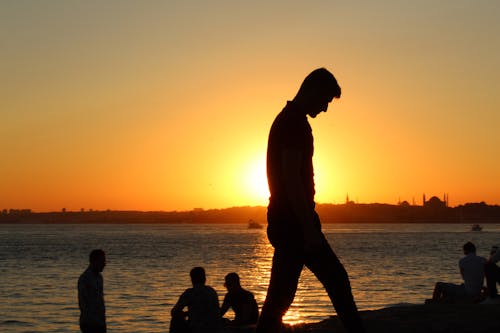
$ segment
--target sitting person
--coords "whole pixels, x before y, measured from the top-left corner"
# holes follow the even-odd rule
[[[232,308],[235,314],[235,319],[229,322],[227,326],[236,327],[245,327],[255,325],[257,322],[259,314],[258,306],[253,294],[249,291],[242,288],[240,284],[240,279],[237,273],[230,273],[225,276],[225,284],[224,284],[228,291],[224,298],[224,300],[221,309],[221,317],[231,308]]]
[[[206,280],[205,271],[202,267],[195,267],[191,270],[190,275],[193,287],[185,290],[171,311],[171,316],[170,333],[187,333],[210,332],[214,331],[219,327],[220,321],[220,312],[218,296],[216,292],[212,287],[205,285]],[[187,306],[187,313],[183,310]]]
[[[459,285],[451,283],[440,282],[436,283],[432,300],[433,302],[450,301],[461,299],[468,299],[475,300],[480,297],[482,287],[483,287],[485,258],[476,255],[476,248],[474,244],[470,242],[463,245],[464,257],[460,259],[459,264],[460,272],[464,283]]]
[[[496,284],[500,282],[500,268],[495,264],[500,261],[500,252],[498,246],[493,246],[490,252],[490,256],[485,266],[485,274],[487,286],[487,299],[481,304],[490,304],[488,303],[500,304],[500,297],[499,297]]]

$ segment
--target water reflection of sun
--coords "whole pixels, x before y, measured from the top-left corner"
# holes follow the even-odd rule
[[[267,292],[267,288],[269,283],[272,263],[273,251],[273,247],[268,243],[266,235],[264,231],[262,237],[259,242],[256,246],[254,255],[256,259],[255,262],[255,276],[253,277],[255,292],[255,296],[257,301],[261,307],[264,302]]]
[[[273,248],[265,236],[265,231],[263,237],[259,240],[254,249],[254,253],[256,260],[255,262],[256,266],[254,272],[253,283],[254,293],[260,308],[262,308],[267,292],[267,288],[269,283],[272,264],[272,259],[274,251]],[[299,291],[289,309],[283,318],[283,322],[289,325],[296,325],[304,322],[304,312],[302,308],[304,302],[301,291]]]
[[[303,315],[302,315],[298,306],[296,306],[292,305],[287,312],[283,318],[283,322],[290,325],[295,325],[305,322],[301,319]]]

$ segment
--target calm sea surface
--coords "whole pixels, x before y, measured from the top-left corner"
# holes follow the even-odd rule
[[[77,279],[87,265],[89,251],[94,248],[102,248],[107,252],[108,264],[103,274],[109,332],[168,332],[170,310],[183,290],[190,286],[189,271],[193,266],[203,266],[207,273],[207,283],[217,290],[221,303],[225,292],[222,278],[229,272],[238,272],[242,279],[242,285],[254,293],[260,307],[264,300],[269,277],[273,249],[269,244],[264,230],[248,230],[245,225],[0,225],[0,332],[78,332]],[[335,224],[323,226],[324,232],[349,273],[355,298],[360,309],[373,309],[409,303],[422,303],[431,295],[435,281],[461,282],[457,264],[462,255],[461,246],[468,241],[475,242],[479,255],[487,256],[491,244],[500,244],[500,225],[485,225],[483,232],[469,232],[469,225],[419,224]],[[334,313],[326,294],[311,272],[304,269],[294,303],[284,319],[289,323],[321,321]]]

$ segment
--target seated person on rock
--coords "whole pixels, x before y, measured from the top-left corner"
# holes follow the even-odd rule
[[[190,275],[193,287],[185,290],[171,311],[171,316],[170,333],[199,333],[212,332],[218,329],[220,325],[220,312],[218,296],[216,292],[212,287],[205,285],[206,280],[205,271],[202,267],[195,267],[191,270]],[[187,307],[187,311],[183,310]]]
[[[432,300],[434,302],[441,302],[467,300],[476,301],[480,296],[482,287],[483,287],[485,258],[476,255],[476,248],[474,244],[470,242],[468,242],[462,246],[465,256],[459,260],[459,266],[461,275],[464,282],[459,285],[451,283],[440,282],[436,283]]]
[[[223,316],[231,307],[235,314],[235,317],[233,321],[228,321],[228,326],[233,327],[248,327],[256,324],[258,319],[259,313],[258,306],[253,294],[249,291],[241,287],[240,283],[240,279],[237,273],[230,273],[226,275],[224,284],[228,291],[224,299],[221,309],[221,316]]]
[[[491,303],[500,304],[500,299],[497,288],[497,283],[500,283],[500,267],[495,264],[500,261],[500,251],[498,246],[493,246],[490,252],[490,256],[485,266],[485,275],[487,286],[487,299],[482,303],[486,304]]]

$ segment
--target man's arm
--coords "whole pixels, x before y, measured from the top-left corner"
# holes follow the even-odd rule
[[[85,278],[83,276],[79,278],[78,283],[78,301],[81,312],[85,314],[88,313],[88,307],[89,301],[88,289],[89,289],[86,284]]]
[[[313,227],[314,209],[308,204],[306,190],[301,180],[301,173],[303,157],[303,154],[300,150],[288,149],[282,152],[281,161],[281,170],[287,194],[288,201],[289,201],[294,214],[300,223],[304,234],[304,237],[306,250],[313,250],[319,246],[321,238],[319,232]]]
[[[463,281],[465,281],[464,276],[464,271],[463,262],[465,258],[466,257],[464,257],[460,259],[458,263],[460,274],[462,278]]]
[[[230,306],[230,303],[228,299],[228,294],[226,294],[226,296],[224,298],[223,303],[220,309],[221,318],[222,317],[223,317],[225,313],[229,310]]]
[[[188,305],[187,298],[187,289],[179,298],[179,299],[172,309],[171,312],[171,316],[174,317],[180,317],[185,315],[185,312],[182,310]]]

